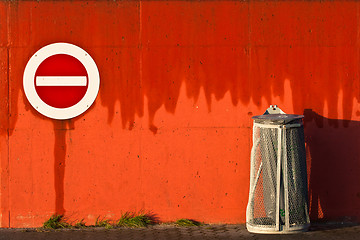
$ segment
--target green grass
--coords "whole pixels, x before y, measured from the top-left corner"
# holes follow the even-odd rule
[[[151,218],[147,215],[142,213],[136,214],[128,212],[126,212],[126,213],[122,215],[120,219],[116,222],[116,226],[119,227],[145,227],[150,224],[152,223],[152,222]]]
[[[111,224],[110,220],[105,219],[99,220],[99,216],[96,220],[95,225],[93,226],[98,227],[106,227],[104,228],[109,229],[113,228],[113,224]]]
[[[82,219],[82,220],[76,223],[75,223],[74,227],[77,228],[86,228],[87,227],[85,221],[84,223],[84,219]]]
[[[43,224],[43,228],[48,229],[57,229],[68,228],[72,226],[64,221],[63,220],[63,216],[61,215],[53,215],[52,217]]]
[[[185,219],[178,219],[175,223],[175,225],[180,226],[184,226],[188,227],[189,226],[199,226],[201,225],[200,222],[194,221],[195,220]]]
[[[40,230],[58,229],[71,228],[75,228],[80,229],[90,227],[101,227],[109,229],[120,227],[137,228],[143,227],[147,227],[148,225],[158,223],[154,215],[146,214],[142,212],[136,213],[127,212],[123,214],[119,220],[115,221],[98,217],[94,225],[87,226],[83,219],[75,223],[73,222],[70,224],[65,221],[62,215],[53,215],[45,222]],[[192,226],[200,226],[202,223],[189,219],[178,219],[174,224],[178,226],[183,226],[187,227]]]

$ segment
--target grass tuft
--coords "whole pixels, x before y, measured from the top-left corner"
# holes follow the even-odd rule
[[[86,228],[87,227],[85,221],[84,223],[84,219],[82,219],[82,220],[76,223],[75,223],[74,227],[77,228]]]
[[[141,213],[137,215],[134,214],[129,212],[126,212],[126,213],[122,215],[120,219],[117,221],[116,226],[121,227],[132,227],[130,228],[137,227],[147,227],[150,223],[151,225],[152,221],[150,217],[148,215]]]
[[[71,225],[63,221],[63,216],[61,215],[55,215],[51,216],[49,220],[48,220],[43,224],[43,228],[46,229],[56,229],[67,228],[71,227]]]
[[[105,227],[107,229],[112,229],[113,227],[113,226],[110,222],[110,220],[105,219],[99,220],[99,216],[96,220],[96,221],[94,226],[97,227]]]
[[[43,224],[42,228],[39,228],[39,231],[46,231],[50,229],[55,229],[74,228],[81,229],[89,227],[102,227],[108,229],[119,227],[128,227],[133,228],[142,227],[146,227],[150,224],[156,223],[156,218],[152,214],[136,213],[127,212],[121,216],[121,218],[117,221],[115,221],[103,218],[98,217],[96,220],[94,225],[89,225],[87,226],[83,219],[77,222],[67,223],[64,219],[62,215],[54,215],[48,220]]]
[[[189,226],[199,226],[201,225],[200,222],[194,221],[196,220],[186,219],[179,219],[174,223],[179,226],[184,226],[188,227]]]

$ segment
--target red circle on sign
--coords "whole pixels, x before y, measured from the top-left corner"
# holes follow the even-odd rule
[[[88,86],[88,76],[87,72],[85,68],[79,60],[72,56],[65,54],[57,54],[49,57],[44,60],[39,66],[36,71],[34,81],[36,91],[41,100],[47,104],[52,107],[59,108],[67,108],[72,106],[78,103],[84,96],[87,90]],[[65,80],[70,77],[86,77],[86,82],[85,86],[81,85],[74,86],[73,84],[68,85],[61,83],[62,79]],[[52,82],[52,84],[37,84],[37,77],[43,78],[54,77],[59,77],[55,80],[58,82]]]

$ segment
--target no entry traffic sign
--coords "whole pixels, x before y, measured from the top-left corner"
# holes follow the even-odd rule
[[[40,113],[50,118],[57,119],[69,119],[78,116],[87,110],[95,100],[98,93],[100,81],[98,69],[94,61],[88,53],[79,47],[66,43],[55,43],[46,46],[37,51],[30,59],[27,64],[24,72],[23,81],[24,92],[31,105]]]

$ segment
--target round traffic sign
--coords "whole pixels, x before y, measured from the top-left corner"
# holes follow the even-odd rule
[[[25,94],[31,105],[40,113],[50,118],[57,119],[69,119],[78,116],[87,110],[95,100],[99,91],[100,79],[98,69],[94,61],[88,53],[79,47],[72,44],[64,43],[55,43],[46,46],[37,51],[29,60],[25,68],[23,79],[23,85]]]

